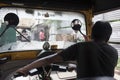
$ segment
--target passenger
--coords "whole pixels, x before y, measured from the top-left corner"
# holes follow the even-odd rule
[[[111,35],[112,31],[111,25],[107,22],[99,21],[93,25],[91,36],[92,34],[92,40],[87,42],[82,42],[74,44],[60,52],[44,58],[39,59],[21,68],[16,71],[17,72],[24,74],[24,76],[26,76],[28,75],[28,71],[32,70],[31,69],[47,65],[52,64],[50,63],[60,62],[72,60],[76,60],[77,62],[77,79],[80,80],[114,80],[114,71],[115,67],[117,64],[118,57],[118,53],[116,49],[111,46],[107,43]]]
[[[39,35],[39,37],[40,41],[44,41],[45,39],[45,34],[43,30],[40,30]]]

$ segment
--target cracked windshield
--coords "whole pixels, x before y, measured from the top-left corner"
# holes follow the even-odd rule
[[[1,24],[0,31],[1,35],[0,36],[0,50],[1,52],[6,51],[24,50],[26,50],[42,49],[43,44],[46,40],[47,41],[51,44],[49,45],[57,45],[59,50],[67,47],[70,45],[75,43],[76,42],[84,41],[84,39],[81,33],[74,30],[72,28],[71,22],[75,19],[76,19],[80,20],[81,26],[81,32],[84,34],[86,34],[85,22],[84,15],[80,14],[82,13],[72,12],[57,11],[47,10],[27,9],[19,8],[18,8],[1,8],[0,11],[0,26]],[[5,27],[8,23],[8,21],[5,21],[11,17],[7,15],[9,14],[12,14],[18,17],[17,20],[16,18],[12,18],[16,20],[15,21],[16,22],[12,23],[17,25],[10,27],[11,26],[7,26],[10,28],[5,28]],[[17,24],[18,22],[18,26]],[[15,33],[17,34],[14,34]]]

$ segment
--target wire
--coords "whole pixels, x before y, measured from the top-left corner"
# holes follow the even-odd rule
[[[13,26],[13,30],[14,29],[23,37],[29,42],[31,41],[28,39],[23,35],[15,28]]]

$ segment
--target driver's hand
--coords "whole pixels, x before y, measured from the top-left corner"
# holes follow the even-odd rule
[[[23,68],[21,68],[15,71],[15,73],[18,73],[23,74],[20,76],[27,76],[29,72],[30,71],[28,71]]]

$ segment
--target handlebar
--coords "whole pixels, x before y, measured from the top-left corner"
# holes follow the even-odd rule
[[[52,71],[59,71],[64,72],[68,70],[68,67],[66,66],[59,65],[55,64],[51,64],[52,68]]]
[[[58,71],[65,72],[69,69],[67,68],[69,67],[60,65],[55,64],[51,64],[50,67],[51,70],[54,71]],[[29,71],[28,75],[33,76],[37,74],[40,74],[44,71],[42,67],[38,68],[36,68]],[[12,76],[15,78],[22,76],[24,76],[24,74],[20,73],[16,73]]]

